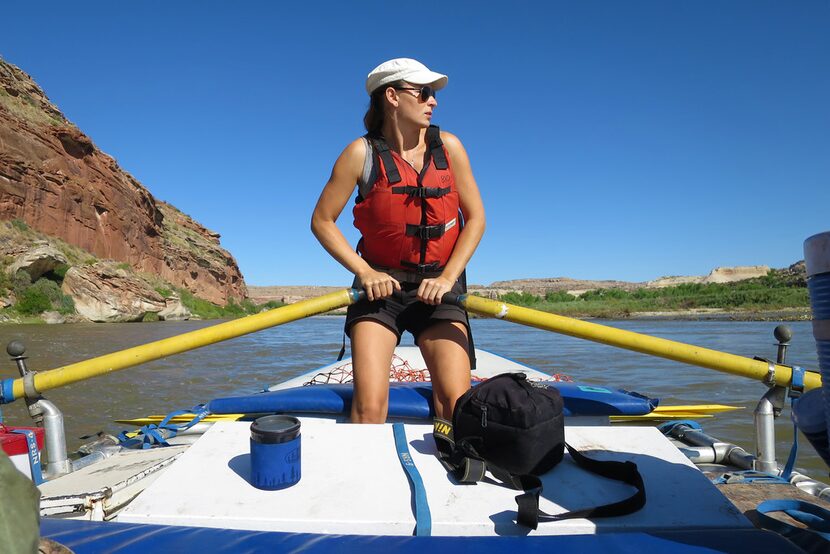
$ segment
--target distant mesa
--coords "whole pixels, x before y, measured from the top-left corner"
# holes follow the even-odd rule
[[[769,273],[771,267],[764,265],[756,265],[754,266],[720,267],[713,269],[707,276],[675,276],[663,277],[649,282],[645,285],[650,288],[660,288],[687,283],[731,283],[754,278],[763,277]]]
[[[469,285],[470,292],[493,299],[508,293],[524,293],[542,296],[552,292],[564,292],[577,296],[592,290],[605,289],[618,289],[631,291],[642,288],[659,288],[688,283],[730,283],[766,276],[770,271],[770,267],[765,265],[750,266],[721,267],[713,269],[707,276],[678,276],[664,277],[646,282],[633,282],[613,280],[579,280],[566,277],[509,280],[494,282],[488,285]],[[299,286],[269,286],[263,287],[249,286],[250,299],[258,304],[273,300],[291,303],[342,289],[346,287]],[[805,276],[804,262],[800,261],[783,270],[774,270],[794,281],[802,282]]]

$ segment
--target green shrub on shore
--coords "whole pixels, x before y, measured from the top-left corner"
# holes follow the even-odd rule
[[[223,307],[194,296],[191,292],[179,288],[178,290],[182,304],[193,314],[203,319],[235,318],[258,313],[267,309],[271,309],[285,305],[280,302],[272,301],[262,305],[256,305],[250,299],[245,299],[238,303],[232,298],[227,305]]]
[[[4,260],[0,260],[0,295],[5,295],[12,287],[12,282],[10,277],[7,271],[7,265]]]
[[[616,288],[591,290],[577,297],[563,292],[549,293],[544,297],[527,293],[510,293],[499,296],[500,300],[513,304],[570,316],[609,317],[624,317],[641,312],[667,312],[697,309],[712,309],[746,311],[767,311],[809,307],[809,295],[806,287],[791,279],[784,278],[772,271],[767,276],[734,283],[686,283],[664,288],[641,288],[631,291]]]
[[[74,313],[75,309],[73,300],[68,296],[63,294],[59,286],[56,282],[46,278],[40,278],[34,283],[24,288],[18,296],[18,300],[15,307],[18,312],[25,315],[35,315],[47,311],[54,310],[64,315]]]
[[[162,298],[166,299],[172,296],[173,292],[172,290],[164,286],[158,285],[160,286],[155,286],[154,289]]]
[[[31,230],[27,223],[25,221],[18,219],[12,219],[11,222],[11,226],[15,229],[21,233],[26,234],[30,234]]]

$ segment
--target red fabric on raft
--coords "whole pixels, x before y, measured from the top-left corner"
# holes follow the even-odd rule
[[[28,453],[28,446],[25,434],[12,433],[13,430],[29,430],[34,431],[37,443],[39,449],[42,450],[44,446],[44,432],[43,428],[33,427],[10,427],[0,423],[0,447],[8,456],[19,455]]]

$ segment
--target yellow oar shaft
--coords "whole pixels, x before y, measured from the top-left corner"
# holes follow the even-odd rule
[[[457,302],[468,311],[481,315],[501,319],[550,331],[680,362],[764,381],[768,378],[769,366],[767,362],[625,330],[522,307],[471,295],[460,295]],[[791,383],[792,371],[790,367],[775,364],[774,369],[774,384],[787,386]],[[822,386],[819,373],[807,372],[805,376],[805,390]]]
[[[257,314],[168,338],[43,372],[34,375],[34,387],[40,392],[166,357],[307,317],[350,305],[358,299],[357,291],[350,289],[340,291],[281,307]],[[20,398],[24,395],[24,385],[22,377],[12,383],[13,399]],[[7,403],[12,399],[4,399]]]

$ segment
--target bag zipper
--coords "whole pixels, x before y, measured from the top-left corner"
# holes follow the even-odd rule
[[[481,416],[481,426],[484,428],[488,427],[487,426],[487,409],[488,409],[487,405],[482,405],[481,408],[482,415]]]

